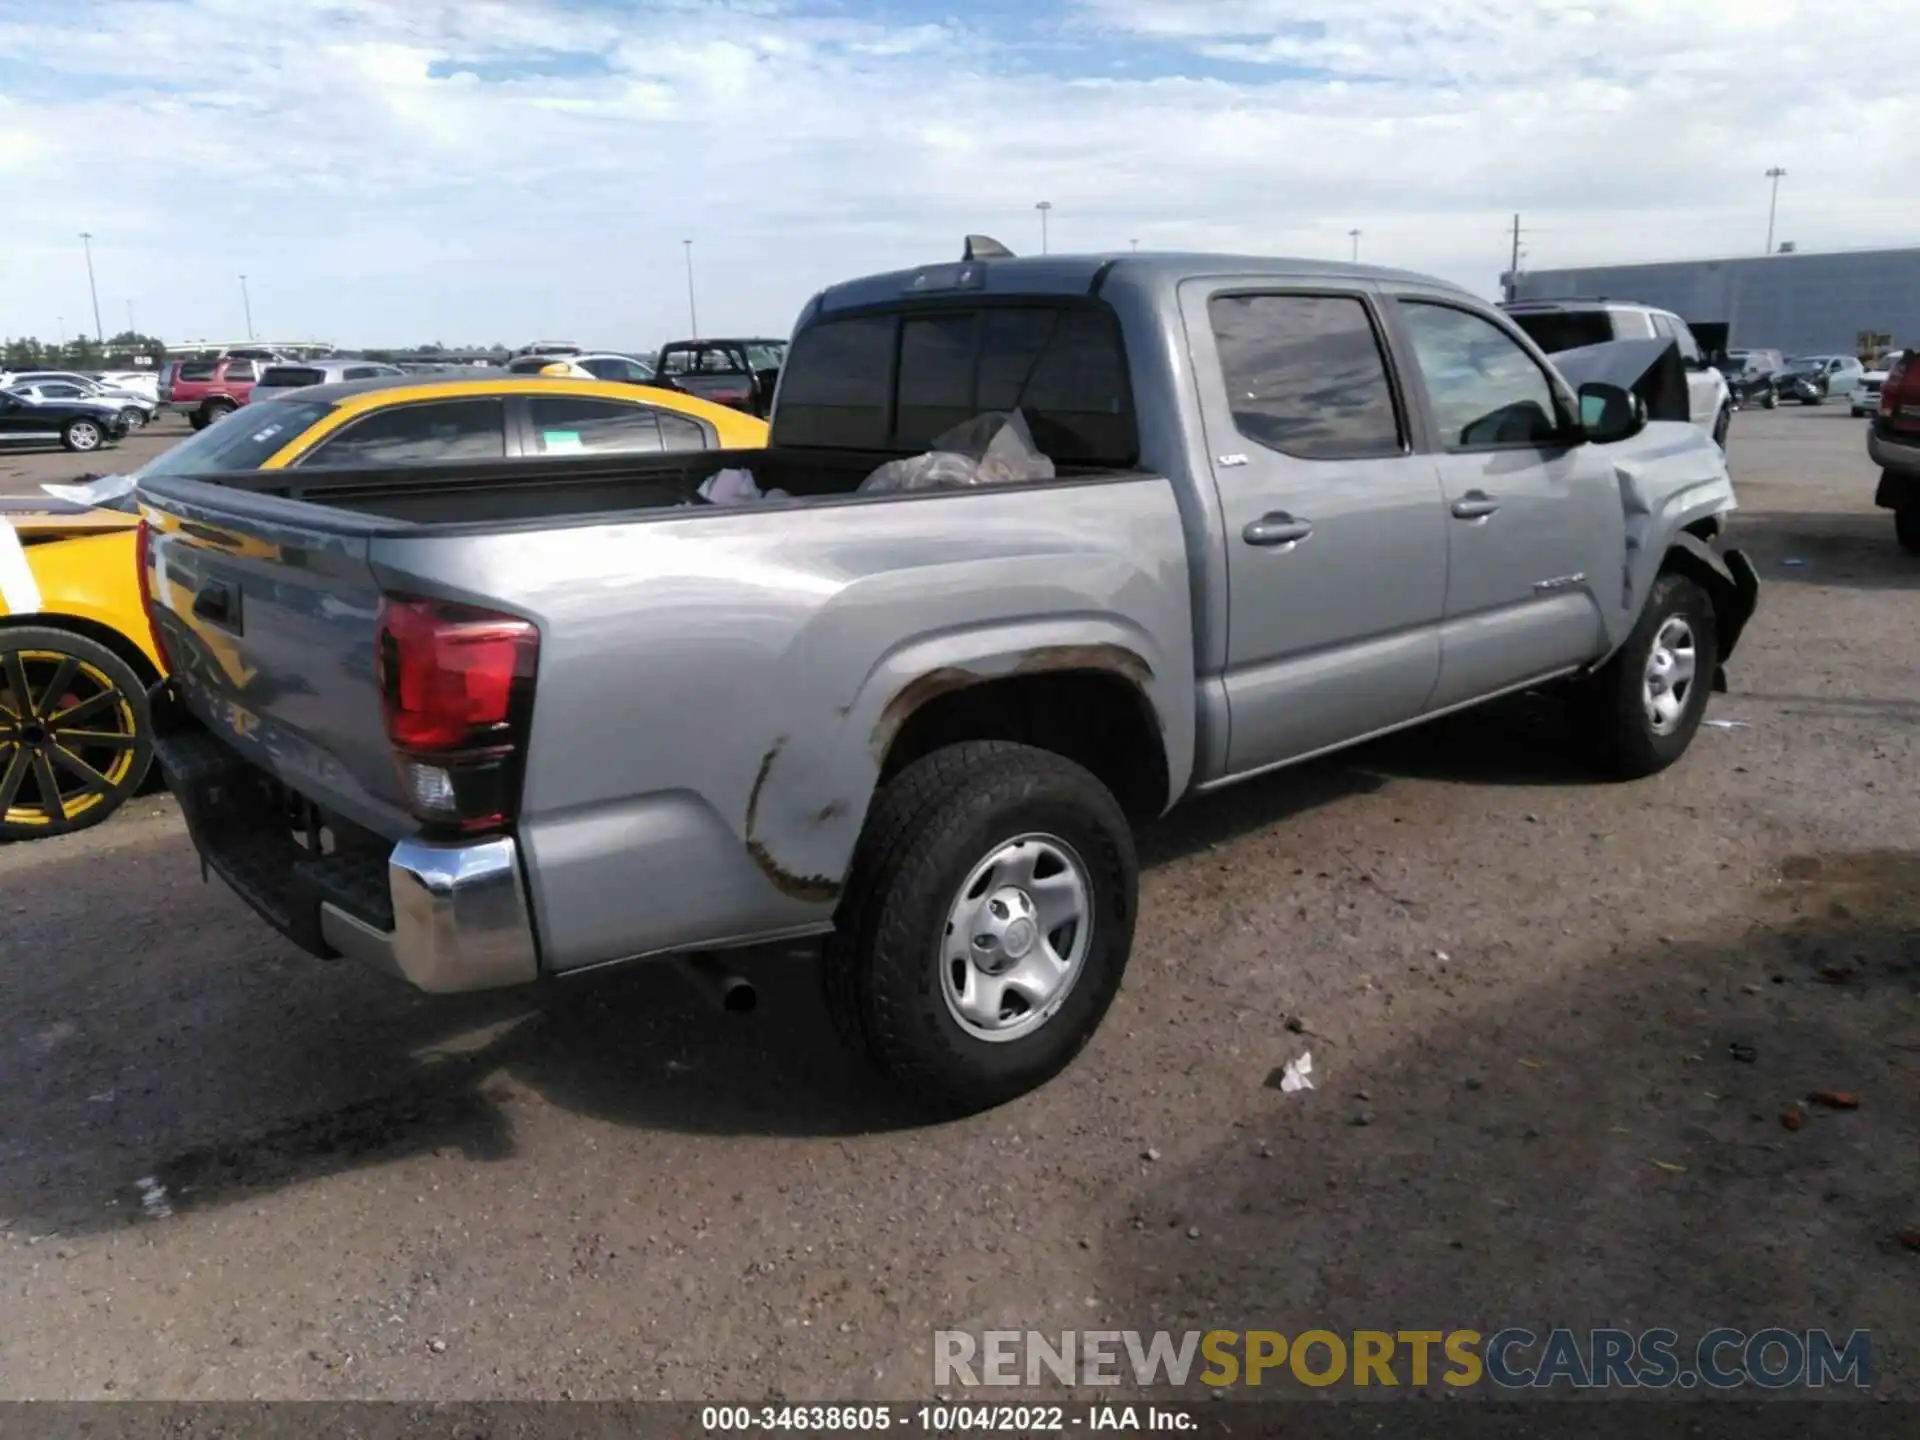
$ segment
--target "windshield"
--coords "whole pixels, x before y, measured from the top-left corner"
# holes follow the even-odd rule
[[[1545,352],[1552,353],[1609,342],[1615,339],[1609,315],[1600,311],[1577,311],[1573,312],[1549,312],[1516,314],[1511,317]]]
[[[1784,367],[1787,372],[1794,373],[1799,373],[1816,371],[1822,368],[1825,362],[1823,357],[1796,357],[1787,360]]]
[[[248,404],[167,451],[135,473],[141,479],[165,476],[195,476],[257,469],[273,455],[335,408],[331,403],[291,398]]]

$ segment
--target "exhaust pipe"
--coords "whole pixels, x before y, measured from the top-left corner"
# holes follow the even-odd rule
[[[744,977],[731,971],[710,955],[693,955],[679,958],[675,963],[678,970],[700,994],[724,1012],[734,1014],[751,1014],[757,1008],[757,991],[754,985]]]

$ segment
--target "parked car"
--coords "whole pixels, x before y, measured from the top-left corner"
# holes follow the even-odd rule
[[[850,281],[815,296],[799,319],[766,450],[615,462],[580,484],[479,466],[471,477],[142,475],[144,577],[157,638],[176,668],[156,718],[159,754],[202,859],[270,924],[310,951],[376,963],[429,991],[481,990],[638,957],[681,955],[721,993],[740,994],[713,950],[822,935],[829,1009],[903,1093],[955,1110],[1001,1102],[1060,1071],[1093,1034],[1122,980],[1140,902],[1132,828],[1181,800],[1514,690],[1558,684],[1603,774],[1649,777],[1684,753],[1757,600],[1753,567],[1714,538],[1735,501],[1723,454],[1686,419],[1649,421],[1632,388],[1672,353],[1667,341],[1607,345],[1554,364],[1502,313],[1452,284],[1343,263],[1129,255],[978,260]],[[952,428],[997,431],[985,467],[924,451],[968,445]],[[766,500],[702,504],[745,470]]]
[[[1805,405],[1821,405],[1831,396],[1848,394],[1864,369],[1857,357],[1849,355],[1815,355],[1790,358],[1774,380],[1774,388],[1781,398],[1794,400]]]
[[[1778,396],[1774,386],[1774,376],[1785,366],[1785,359],[1780,351],[1771,349],[1735,349],[1727,351],[1717,366],[1726,382],[1734,409],[1738,410],[1750,404],[1757,404],[1766,409],[1777,408]]]
[[[770,410],[788,342],[770,339],[705,339],[673,342],[661,348],[656,364],[656,383],[763,416]]]
[[[1878,413],[1868,430],[1867,445],[1870,460],[1883,468],[1874,499],[1878,507],[1893,510],[1898,544],[1909,554],[1920,555],[1920,354],[1906,350],[1892,366],[1879,392]]]
[[[60,380],[49,380],[14,384],[8,387],[8,393],[39,403],[55,401],[83,400],[116,407],[129,432],[141,428],[153,418],[158,405],[136,394],[111,389],[93,382],[82,383]]]
[[[509,362],[507,369],[516,374],[556,374],[635,384],[655,384],[655,369],[653,365],[636,357],[607,352],[587,354],[561,355],[540,353],[518,357]]]
[[[91,377],[107,387],[137,394],[157,404],[159,376],[158,370],[117,370],[94,373]]]
[[[1674,340],[1685,368],[1691,421],[1709,432],[1724,451],[1734,403],[1728,384],[1721,371],[1713,366],[1687,323],[1674,313],[1649,306],[1610,300],[1513,300],[1501,308],[1549,354],[1594,344],[1656,337]]]
[[[89,395],[42,397],[36,387],[0,391],[0,446],[59,444],[71,452],[88,453],[119,443],[131,428],[126,412],[131,408],[121,401],[99,399]]]
[[[1878,412],[1880,395],[1890,372],[1906,352],[1895,350],[1887,352],[1873,367],[1864,367],[1848,393],[1850,412],[1854,418],[1873,415]]]
[[[94,508],[41,500],[0,504],[0,675],[19,656],[36,708],[50,703],[75,728],[73,753],[87,770],[59,759],[60,726],[37,730],[53,769],[6,770],[18,730],[0,716],[0,841],[72,832],[103,820],[137,790],[151,757],[146,689],[165,672],[139,599],[132,480],[107,478],[95,484]],[[140,475],[215,476],[236,471],[285,471],[302,479],[370,465],[410,467],[493,460],[508,471],[542,456],[572,455],[591,468],[610,454],[755,448],[765,442],[763,422],[688,397],[593,381],[494,374],[486,377],[382,378],[293,390],[251,402],[245,415],[209,427],[150,461]],[[76,716],[66,713],[68,662],[94,686],[74,701],[93,707]],[[21,713],[0,684],[0,712]],[[0,436],[12,412],[0,407]]]
[[[264,367],[249,393],[248,403],[260,403],[288,390],[318,385],[407,375],[399,366],[355,358],[330,357],[321,360],[269,363]]]
[[[11,389],[50,384],[77,387],[82,394],[104,398],[122,399],[142,409],[144,419],[158,407],[151,394],[137,387],[114,383],[103,377],[74,371],[52,370],[31,370],[26,371],[0,372],[0,389]]]
[[[170,362],[160,381],[160,403],[165,410],[186,415],[193,429],[201,429],[246,404],[262,367],[275,361],[230,355],[215,359]]]

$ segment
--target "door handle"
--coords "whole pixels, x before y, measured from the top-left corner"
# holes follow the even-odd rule
[[[1478,520],[1493,515],[1499,508],[1498,502],[1480,490],[1471,490],[1451,505],[1451,512],[1454,517],[1466,520]]]
[[[1248,524],[1243,530],[1243,540],[1250,545],[1268,547],[1290,545],[1311,536],[1313,528],[1311,522],[1297,519],[1285,511],[1270,513]]]

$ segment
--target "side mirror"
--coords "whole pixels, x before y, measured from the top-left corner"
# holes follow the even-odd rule
[[[1646,404],[1640,397],[1622,387],[1594,380],[1580,386],[1578,393],[1582,431],[1588,443],[1607,444],[1629,439],[1640,433],[1647,424]]]

